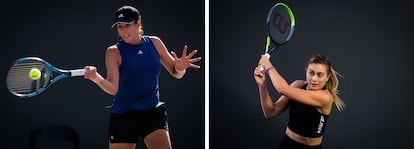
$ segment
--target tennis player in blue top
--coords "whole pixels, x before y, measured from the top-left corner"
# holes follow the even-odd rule
[[[173,51],[169,53],[166,47],[160,38],[153,36],[144,35],[142,27],[140,12],[135,8],[131,6],[123,6],[116,11],[115,16],[115,21],[112,27],[116,27],[119,35],[122,38],[116,44],[108,47],[106,51],[105,62],[107,74],[105,79],[97,72],[97,68],[93,66],[85,66],[86,71],[85,78],[91,80],[107,93],[114,96],[109,128],[109,149],[134,149],[140,137],[144,137],[144,141],[148,148],[153,149],[168,149],[172,148],[168,131],[167,110],[159,98],[158,80],[162,65],[173,77],[178,79],[182,78],[186,72],[187,67],[197,69],[201,66],[192,63],[200,62],[201,57],[193,58],[198,50],[191,51],[187,56],[187,46],[184,46],[181,57],[178,57]]]

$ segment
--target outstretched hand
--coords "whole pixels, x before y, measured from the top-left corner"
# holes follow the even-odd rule
[[[192,64],[198,62],[201,60],[201,57],[192,58],[197,52],[197,50],[193,50],[192,52],[187,55],[187,45],[185,45],[183,49],[180,59],[174,51],[171,51],[171,55],[173,56],[175,63],[175,69],[178,71],[183,71],[187,69],[189,67],[196,69],[198,69],[201,67],[198,65]]]

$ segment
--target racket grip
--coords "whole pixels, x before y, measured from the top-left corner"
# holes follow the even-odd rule
[[[270,54],[268,53],[263,54],[269,59],[270,59]],[[261,71],[265,70],[264,69],[263,65],[262,67],[261,65],[259,69],[261,70],[259,71]]]
[[[78,76],[83,76],[85,73],[85,69],[77,69],[73,70],[70,70],[71,74],[71,77]]]
[[[265,55],[269,60],[270,58],[270,54],[269,53],[265,53]]]
[[[264,67],[262,66],[260,66],[259,70],[262,71],[264,71]]]

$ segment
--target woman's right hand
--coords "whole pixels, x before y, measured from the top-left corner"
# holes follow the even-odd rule
[[[88,79],[94,82],[94,83],[98,83],[103,80],[105,79],[97,72],[97,68],[94,66],[86,66],[84,67],[85,71],[84,78],[87,79]]]

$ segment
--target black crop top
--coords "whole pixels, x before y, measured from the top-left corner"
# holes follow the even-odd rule
[[[288,125],[289,129],[298,134],[305,137],[312,137],[310,138],[318,137],[322,136],[324,134],[327,123],[327,122],[329,115],[325,115],[319,112],[316,107],[300,103],[293,100],[290,100],[289,107],[289,115],[290,113]],[[305,86],[302,88],[306,88],[306,84]]]

